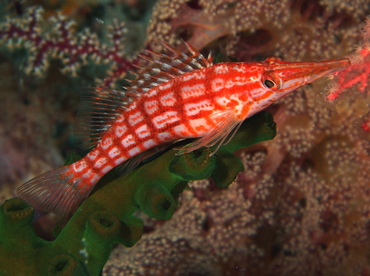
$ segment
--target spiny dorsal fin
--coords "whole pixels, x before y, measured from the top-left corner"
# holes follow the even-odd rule
[[[190,56],[175,49],[175,48],[164,42],[160,42],[169,52],[170,55],[154,52],[149,50],[145,50],[148,55],[138,55],[149,63],[147,66],[135,66],[139,69],[134,73],[138,76],[133,80],[127,80],[132,84],[127,89],[127,95],[131,97],[138,97],[142,93],[149,91],[149,89],[185,73],[204,68],[212,66],[212,56],[210,55],[207,59],[198,51],[188,43],[184,42],[190,53]]]
[[[96,88],[95,90],[87,92],[82,96],[83,100],[82,106],[78,114],[75,130],[76,135],[81,142],[81,146],[86,149],[94,147],[100,140],[100,139],[114,122],[120,114],[120,111],[126,107],[129,103],[129,99],[126,97],[124,92],[119,92],[115,90]]]

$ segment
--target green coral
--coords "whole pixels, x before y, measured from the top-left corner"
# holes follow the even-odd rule
[[[186,186],[188,181],[212,177],[216,184],[222,187],[227,187],[243,169],[242,163],[232,152],[243,147],[249,146],[261,141],[271,139],[275,136],[276,131],[272,116],[266,112],[261,112],[244,122],[238,132],[229,144],[220,147],[216,154],[211,155],[213,148],[205,148],[191,153],[178,156],[175,150],[169,150],[157,158],[143,165],[123,176],[118,177],[112,172],[103,177],[94,190],[63,228],[56,232],[56,239],[52,241],[46,241],[36,236],[32,228],[33,208],[19,198],[8,199],[0,208],[0,266],[2,275],[100,275],[103,267],[107,260],[114,244],[119,243],[129,247],[133,246],[141,237],[143,229],[143,223],[141,219],[132,215],[138,208],[151,217],[161,220],[170,219],[178,205],[177,198]],[[73,157],[68,162],[73,162],[77,158]]]

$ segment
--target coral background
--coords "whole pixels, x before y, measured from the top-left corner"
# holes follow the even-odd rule
[[[223,51],[241,61],[263,60],[269,56],[277,56],[287,61],[324,60],[350,56],[355,59],[355,48],[370,45],[362,31],[366,18],[370,13],[370,1],[331,1],[327,0],[301,1],[286,0],[278,1],[176,0],[142,1],[138,0],[68,1],[16,1],[1,4],[0,53],[0,123],[0,200],[15,196],[15,190],[21,183],[42,172],[61,166],[69,151],[78,151],[72,129],[81,93],[90,87],[102,85],[109,79],[109,85],[119,87],[122,83],[130,62],[136,60],[132,52],[140,52],[143,47],[161,51],[158,39],[183,49],[182,40],[189,42],[204,53]],[[243,150],[238,153],[245,166],[245,171],[239,174],[235,182],[227,189],[216,188],[210,179],[190,183],[192,190],[185,191],[180,198],[180,207],[169,221],[157,221],[143,216],[146,224],[144,237],[132,248],[116,246],[104,270],[104,275],[370,275],[370,246],[369,133],[360,125],[368,120],[368,75],[364,75],[365,87],[361,93],[358,85],[353,85],[332,102],[326,100],[328,84],[335,86],[335,80],[321,79],[298,90],[270,107],[278,128],[276,139]],[[26,28],[30,21],[20,21],[27,13],[27,7],[42,5],[44,10],[39,23],[41,30],[32,30],[44,41],[57,41],[59,33],[54,31],[58,23],[73,20],[75,27],[67,28],[71,43],[66,46],[50,46],[63,53],[52,55],[48,51],[35,63],[36,53],[43,53],[38,44],[30,45],[25,37],[10,31],[9,22],[20,22],[21,28]],[[78,45],[85,47],[87,58],[71,62],[70,55]],[[81,39],[82,35],[99,43],[95,55]],[[118,33],[107,26],[114,25],[113,18],[125,25],[125,33]],[[103,62],[105,51],[118,54]]]

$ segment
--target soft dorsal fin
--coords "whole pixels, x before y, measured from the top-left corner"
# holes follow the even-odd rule
[[[120,111],[126,107],[130,102],[123,92],[119,92],[115,90],[96,88],[95,90],[87,92],[82,96],[83,100],[83,103],[77,117],[77,121],[75,127],[75,134],[81,142],[81,146],[86,149],[94,147],[100,140],[100,139],[114,122],[120,114]]]

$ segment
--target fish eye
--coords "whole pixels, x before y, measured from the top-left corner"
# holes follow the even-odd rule
[[[265,79],[263,83],[264,83],[265,87],[269,88],[270,89],[274,87],[276,85],[275,82],[270,79]]]
[[[266,88],[274,91],[278,91],[280,88],[280,81],[278,77],[271,76],[271,74],[266,74],[262,77],[261,82],[262,80],[262,85]]]

